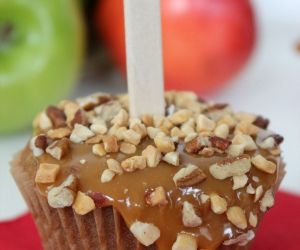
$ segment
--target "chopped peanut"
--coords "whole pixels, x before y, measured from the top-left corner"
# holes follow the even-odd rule
[[[212,193],[211,195],[210,193],[211,208],[213,212],[217,214],[221,214],[225,212],[226,212],[227,208],[227,201],[223,198],[217,194],[216,193]]]
[[[142,169],[146,168],[147,164],[146,162],[146,158],[143,156],[134,156],[132,157],[125,159],[127,160],[122,161],[121,165],[123,169],[127,172],[132,172],[138,169]]]
[[[46,183],[51,183],[55,182],[55,181],[60,169],[60,165],[56,164],[42,163],[40,164],[35,177],[35,182],[38,183],[43,183],[48,184]]]
[[[76,213],[80,215],[84,215],[94,210],[95,208],[95,204],[92,198],[85,194],[79,191],[78,191],[77,195],[75,199],[75,201],[72,207]]]
[[[229,221],[237,227],[241,229],[246,229],[247,227],[247,221],[244,210],[241,208],[237,206],[233,206],[233,207],[228,208],[227,213],[226,211],[227,218]]]
[[[151,145],[148,145],[142,152],[142,156],[144,156],[146,158],[148,167],[156,167],[159,163],[162,157],[160,151],[158,149]]]
[[[155,225],[148,223],[144,223],[139,221],[135,221],[130,227],[130,230],[137,240],[145,246],[149,246],[155,242],[160,236],[160,231]]]

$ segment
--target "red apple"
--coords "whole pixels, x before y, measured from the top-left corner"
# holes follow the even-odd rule
[[[193,90],[199,93],[205,93],[218,89],[226,84],[234,75],[240,71],[248,59],[253,49],[255,41],[255,26],[253,12],[250,2],[245,0],[161,0],[163,39],[164,67],[166,89],[178,89]],[[123,0],[100,0],[96,10],[96,20],[98,29],[113,57],[124,73],[126,68],[124,37],[123,10]]]

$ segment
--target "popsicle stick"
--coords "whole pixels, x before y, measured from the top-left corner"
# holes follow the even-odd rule
[[[124,0],[124,4],[126,47],[127,73],[128,88],[130,105],[129,106],[131,115],[136,117],[142,114],[164,114],[164,98],[163,94],[164,90],[163,83],[163,69],[162,48],[161,29],[160,0]]]

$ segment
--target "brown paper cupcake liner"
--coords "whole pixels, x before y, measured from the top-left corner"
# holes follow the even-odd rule
[[[25,165],[21,160],[21,153],[15,157],[12,163],[11,172],[31,212],[39,232],[43,247],[46,250],[101,250],[154,250],[158,248],[154,245],[146,247],[139,243],[129,230],[119,212],[112,207],[99,208],[88,214],[83,216],[78,215],[74,213],[72,208],[54,209],[49,206],[46,198],[36,189],[34,181],[33,170],[29,171],[23,166]],[[223,246],[219,249],[232,249],[241,250],[250,248],[250,243],[246,246]],[[282,166],[280,173],[280,180],[284,175],[284,169]]]

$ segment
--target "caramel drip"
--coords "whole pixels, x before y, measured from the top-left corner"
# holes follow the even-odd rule
[[[174,174],[179,170],[179,167],[172,166],[166,163],[162,162],[155,168],[148,168],[130,173],[125,172],[121,175],[116,176],[111,182],[105,183],[100,183],[100,177],[103,170],[107,168],[106,161],[109,157],[122,161],[130,156],[119,153],[109,154],[102,158],[92,154],[92,146],[85,144],[71,144],[71,153],[59,161],[46,154],[38,158],[36,163],[58,163],[62,167],[57,182],[53,185],[57,185],[61,182],[71,173],[75,171],[79,179],[79,189],[84,192],[90,191],[99,192],[106,196],[107,200],[106,206],[113,206],[120,212],[129,227],[136,220],[144,222],[152,223],[160,229],[161,236],[156,242],[158,249],[163,250],[171,249],[172,245],[176,239],[177,234],[182,231],[191,233],[198,239],[198,245],[200,249],[215,249],[219,247],[225,239],[231,238],[252,228],[249,224],[246,230],[241,230],[232,225],[227,219],[225,214],[217,215],[211,211],[209,202],[201,205],[200,198],[201,193],[209,194],[214,192],[225,198],[228,202],[228,206],[236,205],[242,207],[245,211],[248,219],[250,211],[257,214],[260,219],[262,215],[259,208],[260,204],[259,202],[254,203],[254,195],[246,193],[246,187],[240,189],[236,191],[232,190],[232,182],[231,178],[224,180],[217,180],[212,177],[208,169],[210,165],[224,158],[224,155],[217,155],[207,158],[196,155],[187,154],[183,150],[183,146],[181,143],[177,149],[180,153],[180,158],[181,166],[190,163],[197,165],[204,171],[208,178],[203,182],[190,188],[176,188],[173,179]],[[184,227],[182,223],[182,203],[186,200],[193,204],[196,208],[203,221],[201,227],[191,228]],[[264,191],[270,188],[273,188],[277,181],[277,174],[272,175],[264,173],[253,167],[247,175],[254,188],[263,184]],[[168,204],[161,207],[150,207],[145,202],[145,190],[156,187],[163,186],[167,192]],[[146,140],[139,145],[136,155],[140,155],[142,150],[152,142],[150,140]],[[47,185],[38,185],[38,187],[43,194],[46,194]],[[252,176],[256,176],[260,179],[258,183],[252,182]],[[86,160],[86,164],[79,164],[82,159]],[[33,157],[29,149],[27,148],[28,153]],[[262,150],[260,153],[266,155]],[[277,161],[274,156],[272,160]]]

